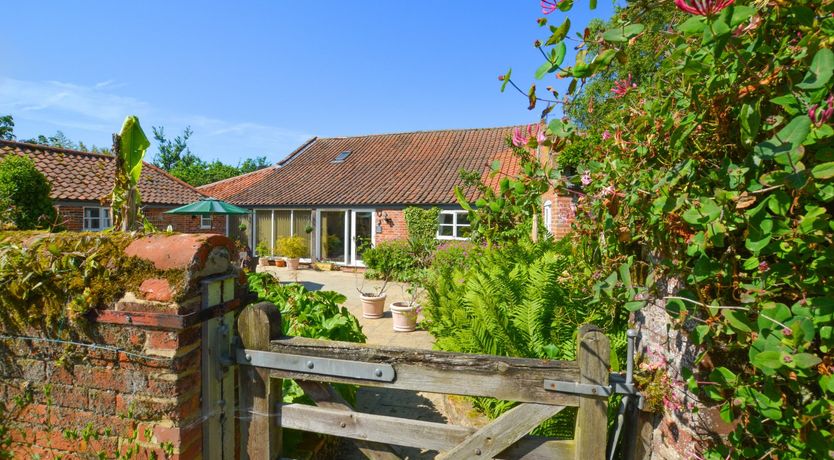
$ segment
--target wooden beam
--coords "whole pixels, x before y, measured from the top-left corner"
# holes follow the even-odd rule
[[[354,410],[352,406],[344,400],[340,394],[334,390],[332,386],[318,382],[306,381],[299,380],[297,383],[304,391],[307,396],[311,398],[318,407],[326,408],[348,412],[353,412]],[[375,443],[368,441],[355,438],[354,442],[358,449],[370,460],[400,460],[400,458],[388,444]]]
[[[279,456],[282,442],[280,413],[276,411],[277,403],[281,401],[282,381],[278,379],[272,379],[268,370],[247,366],[240,366],[239,378],[241,422],[241,459],[272,460]],[[263,302],[245,307],[238,319],[238,332],[244,346],[248,349],[267,350],[271,340],[281,336],[281,320],[280,311],[271,303]]]
[[[464,458],[492,458],[511,446],[540,424],[555,415],[565,407],[558,406],[530,403],[519,405],[506,412],[492,422],[473,433],[458,445],[436,458],[440,460]]]
[[[384,382],[311,374],[300,371],[273,370],[271,374],[277,377],[337,383],[358,384],[371,387],[380,387],[456,395],[493,397],[498,399],[566,406],[579,406],[579,399],[577,395],[545,391],[542,382],[546,379],[579,382],[579,368],[577,362],[501,357],[495,356],[444,352],[310,339],[294,337],[276,340],[271,343],[271,352],[364,362],[391,364],[395,369],[397,378],[392,382]]]
[[[577,414],[576,431],[575,435],[576,449],[576,460],[605,460],[607,444],[607,421],[608,399],[589,396],[581,397]],[[610,345],[607,337],[598,327],[591,325],[584,325],[579,329],[577,360],[580,369],[581,377],[580,383],[587,384],[608,386],[610,355]]]
[[[348,438],[442,451],[450,450],[477,431],[473,428],[355,412],[350,412],[297,404],[282,405],[282,423],[283,427]],[[508,449],[494,456],[499,459],[548,460],[574,457],[574,444],[573,440],[559,441],[527,436]]]

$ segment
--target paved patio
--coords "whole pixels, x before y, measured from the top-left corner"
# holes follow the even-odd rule
[[[310,290],[329,290],[339,292],[347,297],[345,305],[353,315],[357,317],[367,337],[367,343],[425,349],[431,349],[434,341],[432,337],[428,332],[419,330],[412,332],[395,332],[393,328],[391,314],[389,306],[392,302],[406,300],[411,297],[406,291],[407,286],[401,283],[389,282],[386,290],[387,296],[384,317],[379,319],[368,319],[363,317],[360,298],[358,289],[364,287],[365,291],[381,285],[383,281],[369,280],[364,280],[363,275],[358,273],[335,271],[317,271],[310,269],[303,269],[294,271],[284,267],[260,266],[256,270],[270,272],[283,282],[297,282],[302,284]],[[418,318],[418,328],[422,316],[421,314]]]

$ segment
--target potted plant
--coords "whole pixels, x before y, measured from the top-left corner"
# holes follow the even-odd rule
[[[269,255],[270,251],[268,247],[266,246],[264,242],[261,242],[256,245],[256,251],[259,258],[259,266],[267,266],[269,263]]]
[[[387,257],[387,253],[383,248],[377,247],[369,247],[363,245],[361,249],[363,261],[367,267],[372,268],[374,274],[378,275],[382,282],[381,286],[369,289],[365,288],[365,282],[371,273],[371,270],[365,272],[362,276],[362,284],[357,289],[360,294],[360,298],[363,310],[363,317],[373,319],[383,318],[387,284],[393,272],[393,267],[390,257]]]
[[[300,257],[306,255],[307,251],[306,239],[296,235],[297,236],[287,236],[279,238],[276,243],[277,252],[285,257],[288,268],[292,270],[298,270]]]
[[[410,295],[407,300],[394,302],[389,306],[392,313],[393,326],[394,332],[413,332],[416,328],[418,314],[420,313],[421,307],[416,300],[418,296],[418,290],[413,286],[408,289]]]

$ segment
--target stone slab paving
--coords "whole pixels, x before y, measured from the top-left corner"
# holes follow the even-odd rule
[[[394,332],[392,322],[391,313],[388,307],[392,302],[406,300],[410,297],[406,290],[406,286],[400,283],[388,283],[385,315],[379,319],[369,319],[362,317],[361,303],[357,289],[363,286],[367,289],[381,285],[381,281],[364,281],[361,273],[333,271],[318,271],[303,269],[296,271],[272,266],[264,267],[259,266],[257,271],[265,271],[277,276],[280,281],[301,283],[311,290],[330,290],[338,292],[348,297],[345,305],[353,315],[358,318],[369,344],[386,345],[421,349],[431,349],[434,341],[428,332],[419,330],[412,332]],[[357,410],[368,413],[442,423],[448,419],[444,413],[444,395],[401,390],[362,387],[357,394]],[[437,455],[436,451],[392,446],[402,459],[432,459]],[[338,455],[339,460],[359,460],[365,458],[352,442],[345,441]],[[418,322],[422,319],[420,314]]]
[[[334,271],[318,271],[307,269],[303,269],[295,271],[282,267],[269,266],[265,267],[258,266],[258,271],[265,271],[277,276],[281,282],[299,282],[311,290],[329,290],[339,292],[347,297],[345,305],[353,315],[357,317],[370,344],[398,346],[425,349],[432,349],[433,339],[428,332],[419,330],[412,332],[395,332],[393,328],[391,314],[389,306],[392,302],[406,300],[410,298],[405,284],[389,282],[386,291],[387,296],[384,317],[379,319],[370,319],[362,317],[362,311],[360,297],[358,290],[364,285],[365,290],[380,286],[383,282],[372,280],[363,280],[363,274],[357,273]],[[419,315],[418,322],[423,318]]]

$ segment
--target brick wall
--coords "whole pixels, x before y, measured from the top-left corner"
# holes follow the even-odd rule
[[[552,190],[542,195],[542,205],[547,201],[551,201],[551,222],[550,229],[555,238],[562,238],[570,232],[572,223],[575,219],[576,204],[570,196],[559,196]]]
[[[377,224],[381,224],[383,232],[374,234],[376,243],[408,238],[408,232],[403,210],[401,209],[377,209],[376,214]]]
[[[13,458],[94,458],[100,452],[110,459],[130,449],[139,449],[136,458],[196,459],[202,456],[203,425],[206,421],[201,411],[201,355],[202,335],[200,323],[186,321],[202,304],[200,280],[225,273],[241,278],[229,258],[233,247],[227,238],[216,235],[155,235],[134,241],[125,251],[151,262],[160,270],[184,270],[188,289],[178,303],[171,300],[175,293],[164,279],[146,279],[136,293],[129,293],[109,308],[97,311],[81,341],[105,348],[73,347],[70,354],[65,354],[66,344],[41,341],[38,331],[0,331],[0,394],[10,411],[0,423],[11,427]],[[237,298],[216,308],[217,314],[240,305]]]
[[[169,224],[173,227],[173,231],[183,233],[211,233],[226,234],[226,216],[212,216],[212,226],[209,230],[200,228],[200,216],[163,214],[174,207],[158,207],[146,206],[143,211],[148,220],[159,230],[165,230]],[[59,220],[67,231],[83,231],[83,204],[60,204],[55,206],[59,214]],[[95,203],[90,203],[89,206],[101,206]]]

